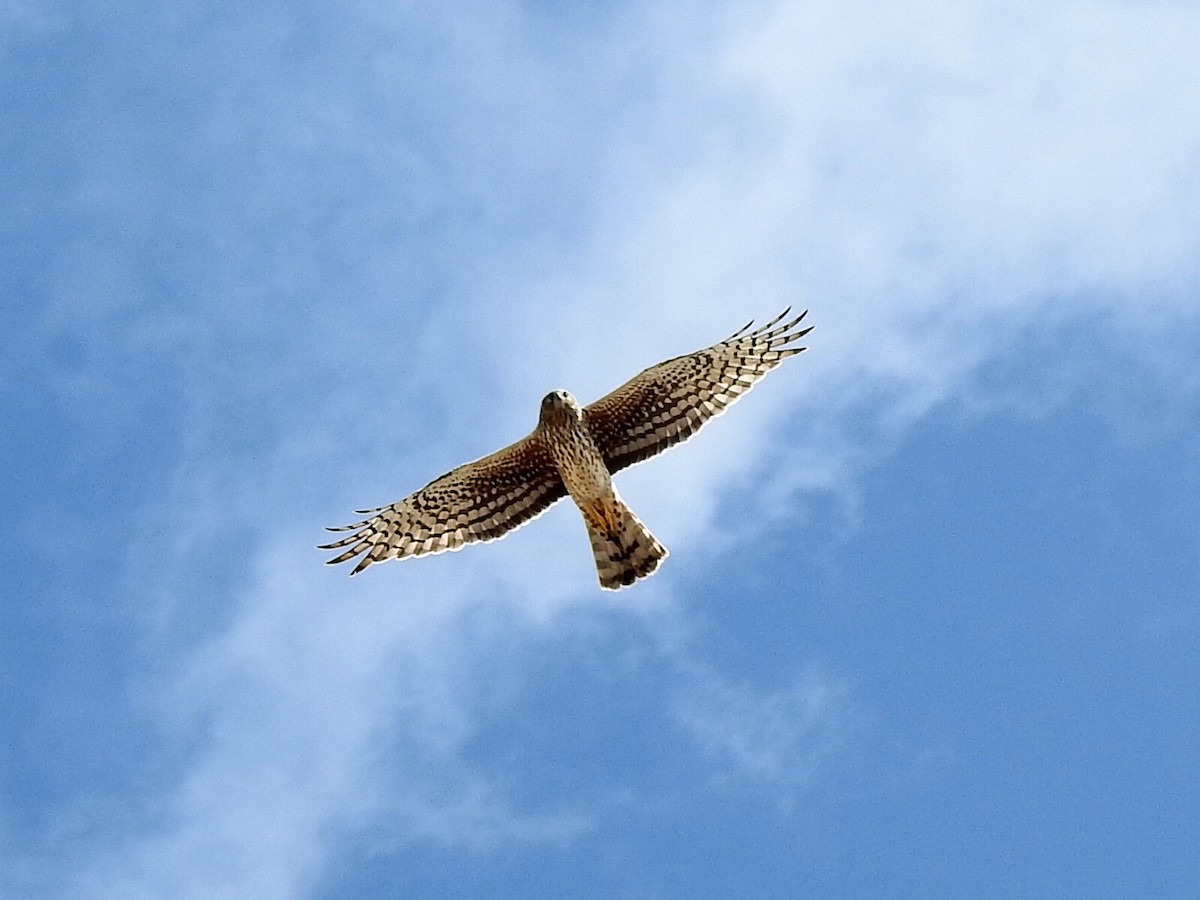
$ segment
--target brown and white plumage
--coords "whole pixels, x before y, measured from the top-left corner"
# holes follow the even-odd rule
[[[807,349],[789,346],[812,330],[793,331],[808,311],[780,325],[790,309],[758,329],[750,332],[753,320],[721,342],[709,348],[671,359],[646,369],[619,388],[591,404],[586,411],[588,422],[611,473],[642,461],[693,435],[710,419],[722,413],[784,359]]]
[[[330,530],[352,532],[320,549],[346,549],[328,562],[333,565],[361,556],[351,575],[384,560],[459,549],[469,542],[494,540],[538,516],[553,503],[570,493],[582,512],[594,552],[602,588],[618,589],[652,573],[668,553],[618,495],[610,475],[688,438],[744,394],[781,360],[807,349],[794,344],[812,328],[797,329],[805,313],[785,322],[789,310],[752,332],[753,321],[714,346],[654,365],[585,409],[563,390],[544,397],[538,425],[530,435],[491,455],[456,468],[405,499],[386,507],[359,511],[368,518]]]
[[[319,549],[349,548],[327,563],[338,564],[364,554],[350,574],[357,574],[374,562],[460,549],[470,542],[495,540],[534,518],[566,494],[566,488],[546,447],[531,435],[495,453],[452,470],[411,495],[389,506],[356,511],[367,518],[349,525],[329,528],[333,532],[354,532]]]

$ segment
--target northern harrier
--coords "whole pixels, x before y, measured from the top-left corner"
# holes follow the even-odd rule
[[[625,467],[644,460],[693,435],[707,420],[720,414],[782,360],[807,348],[792,345],[812,329],[794,330],[806,313],[780,325],[789,310],[754,331],[751,322],[715,346],[649,367],[620,388],[584,408],[567,391],[554,391],[542,400],[538,424],[530,435],[495,453],[452,470],[406,498],[386,507],[358,511],[368,519],[328,530],[353,532],[319,549],[347,549],[327,563],[341,563],[362,555],[351,575],[381,561],[459,549],[469,542],[494,540],[534,518],[568,493],[581,511],[589,535],[602,588],[617,590],[653,573],[668,553],[620,497],[610,477]]]

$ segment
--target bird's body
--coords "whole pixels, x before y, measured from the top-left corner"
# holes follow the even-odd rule
[[[610,499],[614,492],[611,475],[604,463],[602,455],[588,427],[583,409],[571,394],[560,390],[547,395],[542,401],[538,424],[533,434],[548,448],[568,493],[580,508],[586,519],[592,516],[604,517],[611,514]]]
[[[619,496],[600,450],[589,428],[585,411],[567,391],[556,391],[543,398],[539,422],[534,435],[548,447],[567,492],[579,508],[587,527],[602,588],[616,590],[654,572],[668,551],[652,535]]]
[[[668,553],[620,497],[611,475],[687,438],[734,401],[783,359],[807,348],[788,346],[812,329],[793,330],[805,314],[777,327],[786,312],[756,331],[747,333],[751,322],[717,345],[655,365],[591,405],[583,407],[566,391],[554,391],[543,399],[537,426],[529,436],[487,457],[459,467],[391,506],[359,511],[369,516],[360,522],[328,530],[353,532],[321,549],[349,548],[328,562],[333,565],[362,555],[351,574],[383,560],[459,549],[468,542],[494,540],[536,517],[555,501],[569,495],[579,507],[591,540],[601,586],[615,590],[653,573]]]

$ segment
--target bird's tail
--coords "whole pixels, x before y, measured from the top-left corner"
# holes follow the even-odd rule
[[[653,573],[668,553],[635,514],[619,497],[615,497],[612,506],[601,511],[595,516],[584,515],[602,588],[615,591]]]

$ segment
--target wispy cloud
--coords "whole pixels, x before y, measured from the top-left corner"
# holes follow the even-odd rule
[[[862,758],[870,729],[869,716],[857,706],[849,683],[814,668],[779,689],[761,689],[714,674],[691,683],[675,703],[675,715],[692,734],[712,762],[718,779],[729,781],[735,791],[749,783],[773,798],[784,809],[790,808],[805,792],[844,773]]]
[[[177,659],[178,676],[149,698],[164,726],[193,745],[175,786],[153,803],[156,821],[139,836],[96,849],[72,893],[89,897],[285,897],[305,893],[317,880],[336,836],[383,829],[385,845],[426,839],[475,849],[510,841],[562,841],[587,827],[586,819],[570,809],[543,813],[520,810],[462,755],[464,744],[474,737],[489,689],[472,670],[471,655],[487,631],[463,583],[450,579],[419,579],[400,597],[382,580],[350,593],[332,572],[313,578],[311,554],[296,552],[304,537],[289,530],[286,540],[270,544],[227,629]]]
[[[567,840],[594,824],[567,799],[550,810],[522,808],[463,750],[479,728],[496,648],[595,600],[582,532],[570,514],[550,515],[506,542],[348,580],[318,567],[314,529],[344,508],[383,502],[531,428],[536,397],[560,385],[589,400],[666,355],[690,350],[788,304],[814,307],[812,349],[691,446],[622,476],[621,489],[668,546],[708,540],[722,491],[772,470],[773,493],[753,508],[787,516],[805,491],[853,492],[854,479],[916,421],[968,388],[982,364],[1008,353],[1021,329],[1091,316],[1131,325],[1194,318],[1200,224],[1200,16],[1185,7],[1079,3],[1019,6],[976,2],[881,11],[876,4],[733,4],[686,28],[672,7],[627,13],[596,34],[547,35],[533,13],[480,3],[417,19],[352,6],[326,39],[313,29],[315,61],[247,51],[280,23],[247,19],[231,46],[210,35],[232,77],[185,53],[199,110],[176,134],[184,171],[212,188],[157,208],[156,191],[121,192],[142,174],[107,141],[94,158],[82,203],[132,213],[150,235],[159,216],[187,213],[168,237],[201,244],[184,266],[146,269],[137,241],[110,252],[87,235],[55,264],[59,302],[42,317],[43,337],[70,334],[101,350],[61,387],[82,417],[159,378],[179,435],[174,475],[155,484],[125,558],[128,590],[155,607],[145,698],[158,721],[188,744],[168,785],[148,801],[153,826],[98,838],[73,890],[86,897],[291,897],[311,890],[343,836],[386,826],[384,843],[427,839],[470,848],[510,840]],[[676,716],[730,783],[776,784],[795,796],[819,781],[856,737],[865,714],[841,678],[816,670],[769,690],[713,670],[685,700],[663,693],[663,716]],[[212,556],[245,560],[233,581],[208,590]],[[164,309],[144,302],[158,276],[180,289],[198,277]],[[671,604],[662,574],[635,605]],[[194,605],[213,611],[195,631],[182,625]],[[106,298],[81,306],[99,270]],[[175,186],[165,162],[151,172],[156,184]],[[614,62],[612,45],[636,54]],[[117,422],[118,443],[135,427]]]

